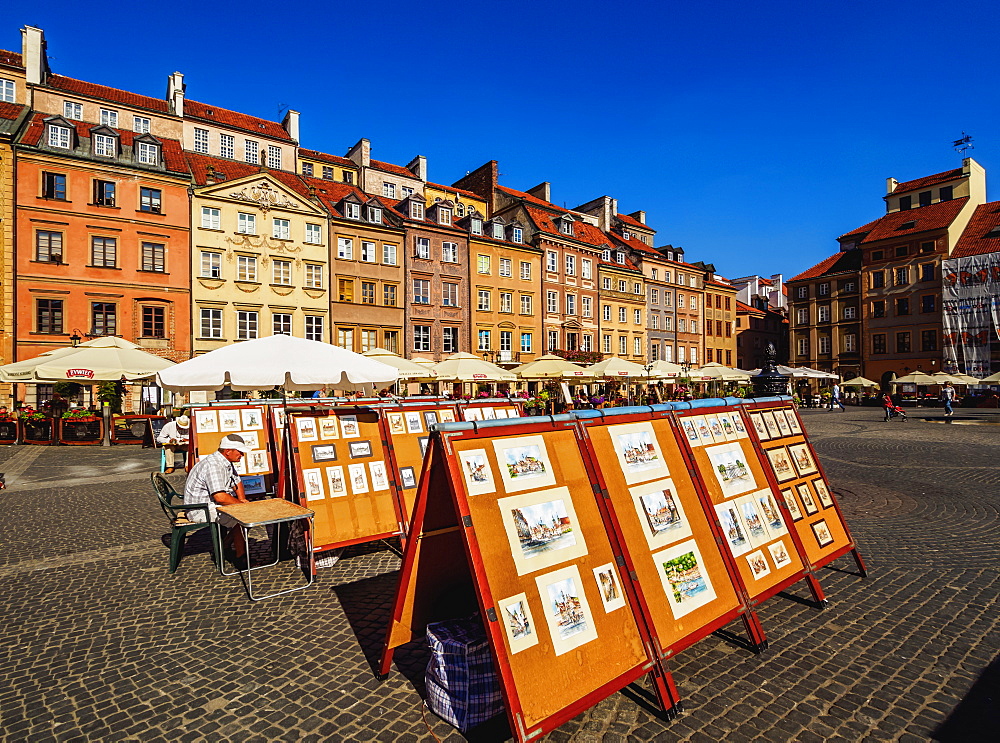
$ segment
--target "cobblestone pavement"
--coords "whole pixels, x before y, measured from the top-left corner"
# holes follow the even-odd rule
[[[398,557],[381,542],[352,549],[309,590],[256,604],[246,601],[239,580],[214,574],[202,531],[192,538],[176,575],[167,574],[166,527],[147,480],[159,453],[133,448],[8,447],[0,450],[0,469],[9,475],[0,516],[0,740],[19,741],[321,741],[461,741],[464,737],[422,709],[420,676],[426,657],[416,644],[400,650],[394,672],[382,683],[372,673],[396,580]],[[633,689],[614,695],[547,736],[550,741],[663,741],[996,740],[1000,633],[1000,497],[997,485],[1000,425],[961,425],[971,413],[959,410],[954,426],[940,423],[940,411],[911,412],[911,421],[883,423],[879,409],[849,408],[847,412],[803,411],[807,426],[872,573],[862,580],[845,557],[819,576],[831,603],[824,611],[814,607],[801,583],[760,606],[759,614],[770,641],[770,650],[755,656],[734,641],[743,628],[737,623],[683,651],[671,664],[686,710],[672,722],[660,719]],[[504,740],[507,731],[486,730],[480,739]]]

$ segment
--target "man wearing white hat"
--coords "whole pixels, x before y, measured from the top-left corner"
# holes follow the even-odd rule
[[[248,502],[241,479],[234,466],[250,448],[239,434],[229,434],[220,441],[218,450],[204,457],[196,463],[189,473],[185,484],[184,503],[190,505],[208,503],[211,522],[217,518],[216,506]],[[245,551],[240,530],[235,528],[226,539],[227,544],[232,543],[238,557],[242,557]],[[194,510],[189,512],[188,518],[194,521],[204,520],[201,512]]]
[[[184,414],[165,424],[157,438],[157,442],[163,446],[165,457],[165,475],[174,472],[177,459],[177,452],[188,452],[189,436],[189,417]]]

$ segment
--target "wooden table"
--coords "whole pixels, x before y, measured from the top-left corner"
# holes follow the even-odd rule
[[[314,516],[314,511],[300,506],[284,499],[271,498],[258,501],[218,507],[218,523],[223,526],[242,529],[246,551],[246,569],[238,568],[237,572],[241,575],[250,600],[256,601],[300,590],[311,585],[314,579],[314,572],[310,566],[306,566],[307,579],[305,584],[262,596],[255,596],[252,587],[252,570],[274,566],[279,560],[280,552],[278,534],[271,540],[274,547],[274,560],[267,564],[250,567],[249,530],[258,526],[279,525],[301,519],[307,519],[311,522]],[[311,532],[311,523],[306,532],[307,555],[312,556]],[[224,561],[220,560],[222,575],[235,575],[235,573],[225,573]],[[218,555],[222,556],[221,536]]]

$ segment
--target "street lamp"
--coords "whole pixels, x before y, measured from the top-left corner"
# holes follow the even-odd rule
[[[79,330],[74,328],[73,334],[69,337],[72,347],[77,347],[82,339],[81,335]]]

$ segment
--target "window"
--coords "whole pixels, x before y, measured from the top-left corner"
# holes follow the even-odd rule
[[[547,350],[552,351],[556,350],[558,346],[558,331],[549,330],[551,331],[547,331]]]
[[[344,207],[344,213],[346,218],[353,219],[360,219],[360,205],[353,202],[345,202]]]
[[[430,281],[426,279],[413,279],[412,285],[413,289],[413,302],[417,304],[430,304]]]
[[[947,186],[939,188],[939,201],[947,201],[952,200],[953,196],[953,186]]]
[[[386,306],[396,306],[397,302],[397,287],[393,284],[385,284],[383,287],[383,304]]]
[[[611,322],[611,306],[606,304],[602,306],[602,317],[603,321],[607,322]]]
[[[592,298],[587,296],[581,297],[582,313],[583,317],[588,318],[592,317]]]
[[[141,243],[142,267],[142,271],[161,272],[165,272],[165,256],[166,250],[163,244],[147,242]]]
[[[642,341],[641,337],[633,337],[633,355],[639,356],[642,355]]]
[[[229,159],[235,159],[235,138],[234,136],[222,133],[220,136],[220,156]]]
[[[531,262],[521,261],[520,264],[520,278],[523,280],[531,280]]]
[[[581,259],[581,277],[586,280],[592,279],[592,261],[588,259]]]
[[[873,334],[872,339],[872,349],[873,354],[883,354],[887,353],[886,334]]]
[[[257,261],[256,257],[250,256],[241,256],[237,257],[237,281],[253,282],[257,282]]]
[[[374,305],[376,302],[376,282],[361,281],[361,300],[363,304],[369,304]]]
[[[802,286],[797,288],[796,293],[796,298],[803,299],[808,298],[808,286]]]
[[[565,299],[566,303],[566,314],[571,315],[576,315],[576,295],[572,294],[567,294]]]
[[[622,280],[618,280],[618,291],[624,294],[627,290],[627,281]]]
[[[314,167],[312,163],[307,162],[303,162],[301,165],[303,175],[310,177],[314,176]]]
[[[324,266],[320,264],[305,263],[305,288],[322,289],[324,286]]]
[[[856,315],[857,309],[852,306],[844,307],[843,314],[843,318],[846,320],[852,320],[856,319]]]
[[[822,354],[829,354],[831,351],[831,338],[828,336],[822,336],[818,339],[819,353]]]
[[[43,198],[65,200],[66,198],[66,175],[44,172],[42,175],[42,194]]]
[[[244,213],[238,213],[238,221],[237,232],[240,234],[247,234],[256,235],[256,218],[254,214]]]
[[[371,350],[377,346],[377,331],[373,330],[361,330],[361,354]]]
[[[76,120],[83,120],[83,108],[81,103],[65,101],[63,114],[65,118]]]
[[[633,313],[633,320],[634,324],[638,325],[642,325],[642,311],[639,309],[635,309]]]
[[[369,206],[367,210],[367,221],[374,223],[382,223],[382,212],[381,208]]]
[[[602,353],[611,354],[611,340],[612,336],[609,334],[602,334]]]
[[[482,235],[482,220],[477,218],[472,218],[470,221],[470,229],[472,234],[478,235]]]
[[[798,308],[796,311],[796,325],[807,325],[809,321],[808,318],[809,313],[808,308]]]
[[[222,310],[218,309],[201,309],[200,314],[200,334],[202,338],[213,339],[221,339],[223,336],[223,319]]]
[[[856,291],[856,285],[854,281],[848,281],[843,284],[843,292],[852,292]]]
[[[572,255],[565,255],[565,274],[569,276],[575,275],[576,271],[576,257]]]
[[[424,219],[424,206],[421,202],[411,201],[410,208],[410,217],[414,219]]]
[[[325,319],[321,316],[316,316],[306,315],[304,319],[305,321],[305,339],[323,342],[325,339]]]
[[[382,196],[389,198],[396,198],[396,184],[388,182],[383,182],[382,189]]]
[[[430,259],[430,242],[428,238],[417,237],[415,241],[416,253],[416,257],[426,259]]]
[[[290,240],[290,220],[275,218],[272,225],[272,237],[277,239]]]
[[[922,351],[937,351],[937,331],[933,329],[921,331],[921,347]]]
[[[272,313],[272,335],[292,335],[292,315],[288,313]]]
[[[361,241],[361,261],[366,262],[375,263],[377,260],[376,247],[376,243],[367,241]]]
[[[556,272],[558,269],[558,254],[554,251],[548,251],[546,255],[546,270],[549,272]]]
[[[491,334],[490,330],[480,330],[477,332],[478,344],[478,351],[486,351],[491,349]]]
[[[830,283],[825,282],[818,285],[818,296],[824,296],[829,295],[830,291]]]
[[[896,353],[908,353],[911,351],[910,332],[906,331],[907,332],[896,332]]]
[[[663,300],[663,305],[666,307],[671,307],[673,303],[673,296],[672,292],[664,291]]]
[[[459,328],[455,327],[442,327],[442,351],[445,353],[455,353],[459,351],[458,339],[459,333]]]
[[[628,351],[628,336],[619,336],[619,355],[627,355]]]
[[[14,103],[16,98],[15,91],[15,85],[14,81],[5,79],[0,79],[0,102]]]
[[[279,260],[272,260],[272,283],[280,285],[292,285],[291,270],[291,261]]]
[[[114,207],[116,199],[116,183],[109,181],[104,181],[96,180],[94,183],[94,204],[99,206]]]
[[[92,237],[91,242],[91,265],[98,267],[108,267],[113,268],[117,266],[117,238],[96,237]]]
[[[201,214],[201,227],[207,229],[211,229],[220,230],[220,209],[207,207],[202,207]]]
[[[677,328],[678,332],[687,332],[687,327],[685,318],[679,318],[677,322]]]
[[[353,351],[354,349],[354,342],[353,344],[354,332],[352,328],[338,328],[337,333],[337,345],[342,348]]]
[[[532,296],[528,295],[520,295],[520,310],[521,314],[526,315],[531,315],[533,311],[532,302]]]
[[[353,294],[354,282],[350,279],[338,279],[338,301],[347,302],[353,302]]]
[[[689,322],[689,332],[693,333],[697,333],[698,329],[697,320],[691,319]]]
[[[677,297],[677,307],[682,309],[685,308],[685,295],[678,292]]]
[[[871,274],[871,288],[880,288],[884,287],[884,271],[873,271]]]
[[[115,335],[117,332],[117,325],[116,304],[108,302],[93,302],[91,305],[91,333],[95,335]]]
[[[908,269],[909,268],[905,267],[895,269],[894,277],[896,286],[905,286],[908,282]]]
[[[618,307],[618,319],[621,324],[627,322],[627,308],[623,307]]]
[[[532,353],[532,333],[528,332],[522,332],[520,336],[520,349],[522,353]]]
[[[417,325],[413,327],[413,350],[418,351],[431,351],[430,330],[430,326]]]
[[[338,238],[338,251],[337,255],[339,259],[348,260],[353,260],[353,238]]]
[[[589,352],[593,350],[593,336],[590,334],[583,334],[582,341],[581,350]]]
[[[444,225],[448,225],[452,224],[452,210],[447,208],[439,207],[438,210],[438,222]]]
[[[47,128],[47,142],[48,146],[64,149],[71,149],[71,133],[70,128],[53,124],[49,124]]]
[[[818,306],[818,322],[824,323],[830,321],[830,306],[826,305]]]
[[[384,341],[382,347],[387,350],[393,353],[398,353],[398,331],[384,331],[383,335]]]
[[[517,227],[513,227],[511,240],[515,243],[523,243],[523,232],[522,228]]]
[[[161,213],[162,193],[160,189],[156,189],[140,187],[140,211],[151,213]]]
[[[273,145],[267,145],[267,164],[268,168],[279,170],[282,168],[282,153],[280,147]]]
[[[345,170],[341,174],[342,182],[346,184],[354,184],[353,172]],[[408,190],[404,187],[403,192],[404,197],[408,195],[406,192]]]
[[[382,254],[383,253],[382,263],[386,265],[397,265],[397,246],[394,244],[383,244]]]
[[[797,354],[800,356],[807,356],[809,351],[809,345],[808,338],[798,338],[797,341]]]
[[[201,251],[201,276],[209,278],[221,278],[221,261],[222,255],[218,253],[206,251]]]
[[[574,232],[573,231],[572,221],[568,219],[564,219],[560,221],[560,229],[561,233],[573,236]]]
[[[633,286],[633,293],[637,295],[641,295],[643,293],[642,291],[642,287],[640,283],[634,283]]]
[[[602,288],[606,290],[611,290],[612,284],[610,277],[605,276],[602,280]]]
[[[334,180],[334,169],[329,166],[322,166],[322,178],[326,180]]]
[[[486,255],[478,255],[477,260],[477,270],[479,274],[490,274],[490,256]]]
[[[877,300],[872,303],[872,316],[876,318],[880,318],[885,317],[885,301],[881,300]]]
[[[63,331],[63,300],[51,299],[38,299],[36,302],[36,332],[41,333],[48,333],[61,334]]]
[[[931,313],[935,311],[935,295],[923,295],[921,298],[921,307],[920,311],[923,313]]]
[[[488,290],[478,290],[477,294],[478,298],[477,305],[477,309],[481,311],[489,311],[491,308],[491,292]]]
[[[449,242],[442,242],[442,262],[458,263],[458,247],[457,243]]]
[[[919,206],[923,207],[928,206],[931,204],[932,191],[926,191],[918,193],[918,198]]]
[[[558,295],[556,291],[547,291],[547,312],[552,313],[558,313]]]
[[[935,277],[935,264],[921,264],[920,269],[920,281],[933,281]]]
[[[500,292],[500,304],[499,311],[503,313],[512,313],[513,295],[508,292]]]
[[[659,315],[653,313],[650,317],[651,325],[651,329],[655,330],[659,329]]]
[[[625,254],[620,251],[616,251],[616,256],[615,256],[617,264],[625,264]]]
[[[871,260],[875,261],[876,260],[882,260],[884,256],[883,250],[881,250],[871,252]]]
[[[507,258],[500,258],[499,263],[499,275],[502,277],[512,277],[512,263],[511,259]]]
[[[141,331],[142,337],[151,338],[165,338],[165,308],[161,306],[142,306],[141,311]]]
[[[194,128],[193,136],[194,140],[194,151],[198,153],[208,154],[209,150],[209,131],[201,128]],[[247,162],[252,162],[249,158]]]
[[[244,157],[246,162],[254,164],[260,164],[260,150],[257,142],[252,140],[246,139],[244,146]]]
[[[305,242],[309,244],[322,244],[322,238],[321,225],[308,223],[305,226]]]
[[[118,112],[113,110],[103,109],[100,110],[100,123],[104,126],[114,128],[118,128]]]
[[[854,334],[845,334],[843,337],[843,350],[847,353],[855,353],[857,350],[857,336]]]
[[[911,209],[912,201],[912,197],[909,195],[905,196],[901,196],[899,201],[899,205],[900,211],[903,211]]]
[[[454,307],[458,306],[458,301],[459,285],[451,282],[442,282],[442,305],[445,306]]]
[[[673,346],[664,343],[663,354],[664,352],[663,359],[668,362],[672,361],[673,355]],[[679,356],[680,359],[680,353]]]
[[[896,316],[904,316],[910,314],[909,299],[904,297],[896,298]]]

